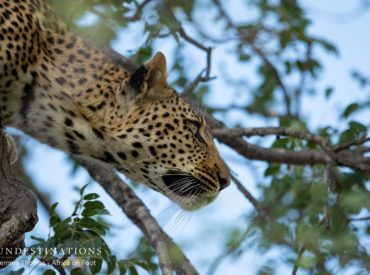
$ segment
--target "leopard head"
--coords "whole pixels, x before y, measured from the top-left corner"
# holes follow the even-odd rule
[[[222,189],[230,184],[230,174],[215,145],[208,125],[203,116],[196,112],[188,102],[174,91],[166,82],[166,61],[163,53],[158,53],[152,60],[138,69],[130,76],[129,85],[132,93],[136,95],[124,124],[124,131],[117,134],[115,138],[121,142],[115,151],[116,156],[124,161],[116,168],[133,180],[145,183],[149,187],[165,195],[185,209],[190,211],[195,210],[213,201]]]

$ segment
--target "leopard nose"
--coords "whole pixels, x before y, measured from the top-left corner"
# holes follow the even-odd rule
[[[230,178],[231,177],[222,175],[219,173],[218,172],[217,176],[220,187],[220,191],[224,189],[225,188],[230,185]]]

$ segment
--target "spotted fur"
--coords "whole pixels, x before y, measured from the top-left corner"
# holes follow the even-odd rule
[[[205,120],[181,97],[166,82],[166,58],[160,53],[134,73],[130,73],[109,59],[97,49],[90,46],[68,29],[53,14],[49,6],[41,0],[1,0],[0,5],[0,110],[5,123],[21,130],[40,141],[69,153],[84,155],[107,162],[133,180],[145,183],[149,187],[164,194],[187,210],[194,210],[210,202],[216,197],[220,190],[228,185],[230,180],[229,173],[216,148]]]

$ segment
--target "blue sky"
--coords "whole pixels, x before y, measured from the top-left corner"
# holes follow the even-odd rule
[[[355,68],[370,76],[370,38],[369,34],[370,12],[359,14],[344,22],[339,15],[355,8],[358,1],[333,0],[323,1],[306,0],[301,2],[307,9],[309,16],[314,20],[310,32],[331,40],[338,47],[340,54],[338,58],[319,52],[324,68],[317,83],[318,91],[332,85],[336,90],[329,102],[324,100],[324,93],[318,96],[305,98],[303,105],[303,113],[307,115],[312,127],[330,124],[344,125],[345,121],[337,121],[337,111],[352,102],[367,96],[350,77],[350,71]],[[143,187],[138,187],[136,191],[168,233],[183,247],[185,252],[203,275],[209,264],[220,252],[226,236],[225,231],[236,225],[245,226],[242,215],[252,210],[251,206],[232,185],[224,191],[214,203],[198,212],[182,216],[175,205],[162,196]],[[60,201],[58,208],[61,213],[70,213],[73,208],[73,201],[78,198],[71,188],[75,185],[81,186],[87,182],[88,177],[84,171],[72,178],[70,174],[71,169],[64,154],[28,138],[28,146],[33,149],[31,157],[26,161],[28,170],[41,190],[51,195],[51,201]],[[87,191],[99,193],[112,215],[109,219],[117,228],[113,230],[115,236],[108,240],[119,257],[124,257],[126,252],[132,249],[139,232],[96,183]],[[242,275],[255,274],[263,260],[270,258],[278,259],[284,251],[274,250],[262,256],[251,249],[237,261],[227,260],[221,265],[216,274],[227,274]],[[265,165],[261,162],[252,162],[254,168],[252,172],[245,164],[250,162],[240,157],[223,145],[218,146],[230,167],[253,194],[258,195],[254,174],[258,175],[256,180],[261,180]],[[115,42],[113,47],[125,55],[130,50],[135,48],[135,43],[141,38],[136,34],[120,34],[120,39]],[[221,105],[231,99],[225,94],[225,84],[215,79],[212,83],[212,95],[208,100],[213,103]],[[215,63],[213,75],[221,74],[222,63],[234,70],[234,61],[223,58],[225,49],[215,49]],[[203,53],[193,48],[190,55],[199,62],[195,63],[189,62],[190,73],[196,76],[203,67]],[[47,234],[47,217],[40,206],[40,221],[32,234],[41,236]],[[236,112],[220,119],[239,119],[247,126],[262,126],[259,119],[246,121]],[[169,57],[174,46],[160,41],[155,45]],[[287,265],[278,261],[277,274],[286,274],[291,272]],[[230,1],[231,5],[238,6],[237,1]]]

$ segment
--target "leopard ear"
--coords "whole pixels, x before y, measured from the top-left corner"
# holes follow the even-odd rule
[[[158,85],[162,86],[166,86],[167,84],[167,74],[166,63],[166,59],[162,52],[158,52],[154,57],[152,60],[147,63],[146,67],[148,70],[147,76],[148,86],[151,87],[158,86]]]
[[[165,57],[162,52],[158,52],[151,61],[146,64],[141,66],[131,75],[130,80],[130,84],[134,89],[138,91],[143,90],[145,91],[157,86],[159,88],[167,86],[166,77],[167,79],[166,61]]]

